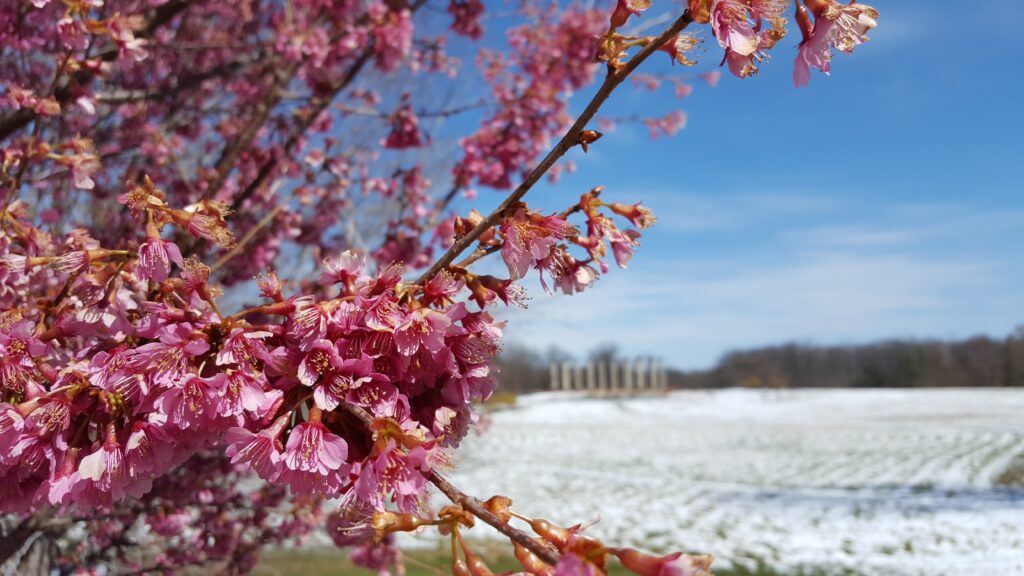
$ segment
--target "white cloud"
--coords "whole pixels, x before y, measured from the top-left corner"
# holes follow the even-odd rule
[[[501,313],[510,319],[509,339],[538,349],[554,345],[580,355],[602,342],[615,342],[631,354],[656,353],[672,364],[683,367],[707,366],[727,350],[793,341],[847,343],[897,337],[965,337],[979,332],[1002,336],[1024,320],[1024,294],[1017,286],[1024,283],[1024,255],[1014,248],[1024,239],[1024,211],[983,209],[968,203],[898,203],[868,204],[853,196],[838,197],[801,193],[736,193],[707,196],[653,191],[637,196],[658,213],[659,223],[647,234],[629,270],[614,270],[589,291],[573,297],[546,297],[534,281],[526,283],[533,297],[528,312]]]
[[[995,239],[1002,240],[1004,233],[1018,233],[1024,229],[1024,211],[977,212],[968,210],[963,207],[945,204],[917,204],[889,208],[880,212],[870,212],[865,221],[830,225],[814,226],[783,231],[781,237],[799,246],[823,248],[867,248],[923,246],[935,242],[953,240],[960,244],[969,244]]]
[[[655,353],[677,366],[706,366],[726,350],[789,341],[848,342],[890,337],[966,335],[963,327],[1005,333],[1019,318],[1012,315],[1024,307],[1024,296],[1006,296],[995,306],[977,298],[1004,282],[1004,262],[930,259],[906,255],[866,255],[849,252],[820,252],[794,262],[773,265],[736,262],[734,266],[719,262],[709,266],[687,266],[665,263],[658,270],[614,271],[589,292],[569,298],[538,296],[528,312],[511,314],[510,339],[538,348],[555,345],[580,355],[601,342],[614,341],[631,354]]]
[[[817,195],[789,192],[736,193],[720,194],[712,196],[688,193],[655,191],[639,193],[637,197],[654,210],[658,217],[659,232],[691,233],[732,230],[784,217],[802,218],[831,211],[840,207],[841,203],[836,199]]]

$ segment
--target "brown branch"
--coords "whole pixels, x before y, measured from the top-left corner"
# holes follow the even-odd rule
[[[473,263],[491,254],[498,252],[502,247],[502,245],[494,245],[485,247],[481,246],[477,248],[468,256],[454,265],[455,267],[464,269]]]
[[[156,8],[152,17],[149,21],[143,35],[148,36],[152,34],[155,30],[167,23],[190,4],[193,0],[171,0]]]
[[[499,222],[506,210],[518,202],[567,151],[576,145],[580,134],[614,90],[621,83],[647,58],[661,46],[689,25],[692,20],[688,9],[670,27],[648,43],[619,70],[610,69],[598,91],[575,122],[555,146],[512,193],[486,218],[467,234],[458,239],[430,268],[419,277],[417,283],[422,284],[448,266],[479,237]]]
[[[481,100],[475,103],[458,106],[451,108],[431,111],[425,110],[413,111],[418,118],[448,118],[462,113],[468,111],[483,108],[492,104],[484,100]],[[344,113],[386,119],[390,119],[392,114],[370,108],[362,107],[351,107],[343,104],[339,104],[334,107]]]
[[[4,139],[11,134],[19,130],[26,125],[35,117],[35,112],[27,108],[22,108],[16,112],[0,120],[0,140]]]
[[[514,527],[503,521],[492,513],[477,499],[462,492],[448,481],[431,469],[423,475],[453,502],[461,506],[506,536],[512,541],[525,547],[549,565],[554,566],[559,562],[559,556],[555,551],[539,542],[527,533]]]
[[[119,104],[143,101],[161,101],[166,100],[186,90],[190,90],[209,80],[225,76],[238,70],[243,66],[259,61],[260,55],[255,55],[251,57],[245,57],[218,65],[206,71],[178,78],[173,78],[174,82],[172,85],[154,89],[141,89],[133,90],[117,89],[106,92],[100,92],[96,94],[96,101],[107,104]]]
[[[293,63],[284,70],[277,74],[265,97],[259,101],[249,121],[234,141],[226,146],[216,164],[214,177],[207,187],[203,197],[208,199],[214,197],[224,184],[235,166],[240,155],[252,142],[269,117],[271,112],[283,97],[283,90],[297,73],[299,69],[299,63]]]
[[[298,127],[289,137],[281,150],[284,155],[290,154],[316,119],[330,104],[339,92],[349,85],[356,77],[372,56],[372,50],[368,47],[353,64],[339,82],[330,88],[327,94],[310,99],[310,106]],[[270,175],[277,162],[276,156],[272,156],[262,164],[255,178],[232,200],[231,209],[237,211],[246,200],[261,187]]]
[[[480,500],[464,493],[431,468],[424,472],[424,477],[437,487],[440,491],[454,503],[462,507],[512,540],[531,551],[545,562],[553,566],[557,564],[559,559],[558,554],[550,548],[542,544],[525,532],[514,527],[503,521],[487,509]],[[373,424],[374,418],[366,411],[360,407],[347,403],[342,403],[342,407],[368,427]]]
[[[443,212],[454,199],[457,194],[463,187],[457,183],[452,185],[451,189],[440,199],[436,202],[433,210],[424,229],[427,230],[433,229]]]
[[[45,526],[55,514],[55,510],[51,507],[46,507],[36,512],[31,516],[19,522],[8,528],[4,538],[0,539],[0,564],[4,563],[20,550],[22,546],[35,532],[46,529]]]

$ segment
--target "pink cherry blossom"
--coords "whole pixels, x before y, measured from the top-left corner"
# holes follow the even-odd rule
[[[387,376],[373,371],[373,360],[363,352],[360,357],[345,359],[318,384],[314,392],[314,400],[318,407],[324,410],[334,410],[344,399],[353,402],[352,395],[354,391],[361,390],[363,386],[373,383],[383,383],[387,381]],[[364,398],[365,391],[360,393],[359,398]]]
[[[15,407],[9,404],[0,402],[0,446],[10,447],[14,445],[21,434],[24,427],[24,419]],[[10,458],[9,454],[0,453],[0,464],[4,463],[6,459]]]
[[[281,471],[283,447],[278,438],[284,423],[282,419],[279,424],[255,434],[245,428],[235,427],[227,430],[225,437],[226,453],[233,464],[246,463],[263,479],[267,481],[274,481]]]
[[[479,0],[450,0],[447,12],[453,16],[453,22],[451,26],[452,31],[475,40],[479,39],[483,33],[483,28],[480,22],[484,9],[483,3]]]
[[[544,217],[534,214],[530,214],[524,209],[519,209],[505,219],[500,228],[505,240],[502,249],[502,254],[513,280],[521,279],[536,261],[547,257],[555,243],[572,237],[579,231],[563,217],[555,215]]]
[[[347,444],[342,438],[330,432],[319,422],[308,421],[298,425],[290,432],[282,459],[284,465],[280,472],[280,479],[299,492],[317,492],[322,493],[334,490],[339,481],[339,471],[345,463],[348,452]]]
[[[420,505],[419,497],[426,482],[420,469],[425,463],[427,455],[423,448],[418,447],[407,454],[399,450],[394,440],[390,440],[384,449],[359,470],[355,486],[360,498],[381,507],[386,500],[392,500],[400,510],[408,512],[418,511]]]
[[[333,344],[327,340],[319,339],[312,343],[309,350],[299,364],[297,375],[299,381],[306,386],[312,386],[324,375],[342,368],[342,361]]]
[[[218,407],[221,402],[217,397],[226,386],[227,378],[222,373],[205,379],[191,373],[184,377],[179,385],[174,385],[157,399],[156,403],[162,413],[167,416],[168,421],[180,429],[195,428],[211,428],[218,416]]]
[[[111,492],[113,498],[120,498],[125,485],[128,480],[128,472],[122,449],[116,438],[112,427],[108,436],[99,449],[92,453],[83,457],[79,463],[78,472],[82,479],[92,481],[98,490],[105,492]]]
[[[184,265],[179,248],[174,242],[162,240],[158,238],[149,238],[140,245],[138,255],[138,267],[135,275],[141,280],[149,279],[159,283],[167,278],[171,269],[171,262],[175,263],[180,267]]]
[[[394,337],[397,348],[400,353],[407,356],[413,355],[421,347],[434,353],[440,351],[444,345],[445,334],[452,321],[444,314],[428,308],[420,308],[407,315],[402,323],[396,327]]]
[[[391,119],[391,130],[383,144],[384,148],[402,149],[420,147],[425,143],[419,128],[419,120],[410,106],[407,104],[400,107],[393,115]]]
[[[810,68],[816,68],[827,75],[829,74],[833,48],[851,54],[855,47],[868,41],[866,34],[877,25],[878,12],[870,6],[857,3],[841,4],[833,0],[827,0],[816,5],[815,18],[812,26],[807,9],[802,6],[797,6],[797,20],[803,34],[794,68],[794,83],[797,87],[808,85],[810,78]]]
[[[349,250],[335,257],[326,258],[323,264],[324,270],[320,276],[320,283],[341,284],[348,293],[354,293],[357,283],[361,283],[367,279],[364,274],[365,262],[365,257]]]

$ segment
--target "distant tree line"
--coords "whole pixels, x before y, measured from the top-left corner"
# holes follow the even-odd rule
[[[962,341],[944,341],[934,340],[916,341],[894,340],[858,346],[816,346],[792,344],[732,352],[724,356],[712,370],[676,374],[671,383],[676,387],[716,388],[721,387],[864,387],[868,388],[911,387],[1024,386],[1024,329],[1019,329],[1006,339],[975,337]]]
[[[824,346],[789,344],[731,352],[722,357],[714,368],[698,371],[669,371],[669,385],[673,388],[715,388],[738,387],[790,388],[813,387],[862,387],[866,388],[915,387],[1024,386],[1024,325],[1003,340],[980,336],[960,341],[923,340],[893,340],[858,346]],[[519,346],[511,346],[498,356],[502,390],[518,394],[549,389],[549,363],[573,360],[572,356],[555,348],[542,353]],[[603,345],[590,353],[588,360],[613,360],[619,357],[614,345]]]

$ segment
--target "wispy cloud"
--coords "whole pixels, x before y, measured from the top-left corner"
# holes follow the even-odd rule
[[[669,232],[688,233],[731,230],[739,229],[767,221],[776,221],[781,218],[799,218],[831,211],[838,209],[842,205],[838,199],[809,194],[793,192],[727,193],[714,195],[680,192],[647,191],[637,195],[658,214],[660,230]]]
[[[1024,211],[981,211],[950,204],[910,204],[861,214],[858,221],[838,224],[806,227],[783,231],[780,237],[804,248],[905,248],[955,240],[961,244],[974,244],[988,240],[1002,240],[1006,233],[1020,233],[1024,228]]]
[[[1011,250],[996,251],[976,248],[1000,240],[1004,244],[1024,229],[1024,213],[978,211],[950,205],[904,205],[873,212],[838,211],[845,220],[830,225],[786,226],[786,215],[806,213],[797,224],[836,217],[836,205],[801,206],[799,194],[783,197],[791,202],[771,202],[768,195],[750,195],[740,204],[748,209],[729,209],[726,204],[688,196],[674,200],[678,205],[700,206],[704,217],[718,216],[704,227],[673,226],[673,233],[712,234],[706,254],[685,260],[676,256],[673,248],[656,245],[638,255],[631,270],[614,270],[591,290],[575,297],[544,297],[537,287],[529,314],[513,314],[509,338],[536,347],[558,346],[580,355],[601,342],[614,341],[632,354],[654,353],[679,366],[707,366],[726,350],[790,341],[859,342],[892,337],[958,337],[980,332],[1003,335],[1024,319],[1024,293],[1013,288],[1024,276],[1024,257]],[[713,232],[761,224],[759,247],[715,249]]]
[[[820,255],[795,264],[751,266],[744,262],[725,273],[722,266],[692,267],[664,264],[658,272],[620,273],[607,277],[591,291],[574,297],[535,298],[529,314],[514,314],[511,338],[536,347],[557,346],[579,354],[604,341],[615,341],[632,353],[657,353],[673,363],[684,366],[705,365],[727,349],[788,341],[860,341],[893,336],[939,336],[963,334],[964,316],[971,316],[976,330],[1005,331],[1012,327],[1012,311],[1024,309],[1024,295],[1005,301],[999,310],[984,311],[970,305],[970,295],[992,291],[1002,280],[1003,262],[940,261],[904,256],[868,256],[840,252]]]

